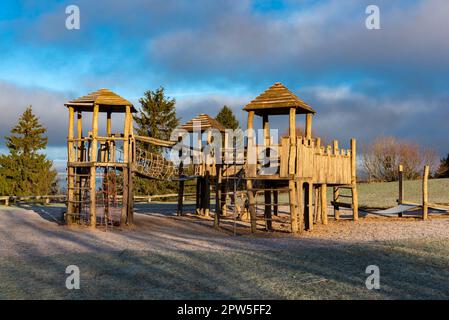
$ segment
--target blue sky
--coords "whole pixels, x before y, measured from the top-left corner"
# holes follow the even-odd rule
[[[20,114],[30,103],[48,129],[50,158],[65,160],[66,114],[63,102],[103,87],[109,88],[136,103],[146,89],[155,89],[163,84],[170,96],[176,98],[178,114],[185,121],[202,111],[214,116],[225,103],[233,108],[243,124],[246,116],[241,107],[275,82],[280,81],[317,110],[314,130],[329,139],[341,139],[343,146],[353,136],[364,144],[379,135],[393,135],[436,148],[441,155],[449,151],[449,1],[443,0],[414,1],[312,0],[268,0],[218,1],[206,0],[56,1],[1,1],[0,13],[0,135],[5,136]],[[81,16],[81,30],[65,29],[65,7],[72,4],[79,5]],[[365,9],[371,3],[380,7],[381,30],[368,30],[365,26]],[[278,118],[276,126],[285,131],[286,121]]]

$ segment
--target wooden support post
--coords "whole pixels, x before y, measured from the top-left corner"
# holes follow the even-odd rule
[[[97,145],[98,127],[98,123],[99,105],[96,104],[94,107],[92,121],[92,140],[90,148],[91,160],[92,165],[90,169],[90,226],[94,228],[96,227],[96,166],[98,149]]]
[[[296,205],[297,209],[298,225],[298,229],[299,233],[302,233],[305,228],[304,227],[304,194],[303,190],[304,188],[303,181],[299,180],[297,180],[296,185]]]
[[[272,209],[271,195],[271,191],[267,190],[265,191],[264,192],[264,214],[266,221],[266,229],[268,230],[272,230],[272,213],[271,209]],[[269,185],[266,184],[265,186],[266,188],[270,188]]]
[[[82,113],[83,112],[79,111],[77,113],[77,137],[79,140],[82,139]],[[77,153],[76,161],[80,161],[80,163],[83,159],[83,142],[79,141],[78,141],[77,145],[78,155]]]
[[[184,188],[184,182],[182,178],[183,174],[183,161],[181,160],[179,167],[179,182],[178,187],[179,185],[178,192],[178,198],[177,211],[177,215],[180,216],[183,214],[183,208]],[[180,159],[182,159],[183,155],[183,150],[181,147],[178,153],[179,160]],[[178,137],[178,142],[182,142],[182,137]]]
[[[398,172],[398,180],[399,188],[398,201],[398,205],[400,205],[403,203],[404,199],[404,195],[403,180],[403,165],[399,165]],[[399,215],[397,216],[402,217],[402,212],[401,212],[397,214]]]
[[[111,133],[112,129],[112,122],[111,115],[112,117],[111,111],[108,111],[107,114],[107,126],[106,130],[108,138],[110,136],[112,132]]]
[[[121,212],[120,225],[124,225],[126,223],[129,209],[129,193],[130,189],[129,182],[130,167],[129,154],[130,127],[131,122],[130,119],[131,115],[130,106],[126,106],[124,130],[123,156],[123,161],[126,166],[123,170],[123,180],[124,178],[123,193],[122,208]]]
[[[356,174],[357,170],[356,153],[356,139],[351,139],[351,178],[352,190],[351,188],[352,194],[352,200],[353,216],[353,220],[356,221],[358,220],[358,202],[357,183],[357,179]]]
[[[399,189],[398,204],[402,204],[404,200],[404,196],[403,179],[403,165],[399,165],[398,172],[399,185]]]
[[[73,162],[73,148],[74,126],[74,108],[69,106],[69,114],[68,137],[68,163],[69,161],[68,170],[68,175],[67,179],[68,183],[67,201],[67,212],[66,221],[68,225],[72,224],[73,220],[74,206],[74,190],[75,180],[74,182],[75,177],[74,176],[75,172],[74,167],[71,166],[70,163]]]
[[[306,118],[305,135],[306,139],[312,139],[312,121],[313,115],[312,113],[308,113],[306,114]]]
[[[226,216],[227,214],[227,194],[229,190],[228,189],[227,182],[223,183],[223,177],[221,178],[220,187],[220,215],[222,216]],[[234,194],[234,206],[236,202],[236,197]],[[221,173],[223,173],[223,167],[221,167]]]
[[[214,224],[214,228],[217,229],[219,228],[221,211],[222,207],[221,202],[221,197],[222,177],[222,166],[221,164],[217,164],[216,174],[215,181],[215,207]]]
[[[247,177],[255,177],[257,172],[257,156],[255,148],[254,135],[253,129],[254,115],[254,111],[248,112],[247,125],[247,137],[248,141],[247,156],[247,171],[246,173]],[[251,224],[251,232],[253,233],[257,232],[257,214],[255,204],[255,194],[253,190],[253,182],[251,179],[247,179],[246,182],[247,192],[249,205],[249,209]]]
[[[273,212],[274,216],[278,216],[278,201],[279,191],[273,191]]]
[[[334,203],[337,203],[339,200],[339,195],[340,191],[338,186],[334,186],[333,189],[333,193],[334,211],[334,218],[335,220],[339,220],[340,218],[340,213],[339,206]]]
[[[422,216],[423,220],[427,220],[428,218],[428,183],[429,169],[429,165],[426,165],[424,168],[423,178],[422,187]]]
[[[202,183],[202,179],[200,176],[196,181],[196,214],[198,214],[198,216],[201,212],[201,195]]]
[[[304,207],[306,220],[305,218],[305,226],[306,230],[312,231],[313,229],[313,186],[312,182],[306,182],[305,185],[305,202]]]
[[[318,224],[321,219],[320,200],[320,186],[317,186],[313,188],[314,192],[314,218],[313,222],[316,224]]]
[[[293,175],[293,177],[296,173],[296,151],[297,153],[296,146],[296,108],[290,108],[289,117],[289,132],[290,142],[289,163],[289,175]]]
[[[247,172],[245,173],[247,177],[255,177],[257,173],[257,155],[255,143],[254,138],[254,132],[253,128],[254,116],[254,111],[250,111],[248,114],[247,125],[247,166],[246,170]]]
[[[178,194],[177,215],[180,216],[184,215],[183,214],[183,204],[184,194],[185,184],[183,180],[181,180],[179,181]],[[182,166],[183,164],[181,162],[179,170],[180,174],[182,174]]]
[[[293,233],[297,233],[298,231],[298,214],[296,198],[297,197],[296,190],[296,185],[295,180],[290,179],[289,182],[289,200],[290,206],[291,226],[291,232]]]
[[[206,171],[205,180],[204,197],[205,201],[204,214],[205,217],[210,217],[210,186],[211,188],[210,181],[210,172],[208,171]]]
[[[321,202],[321,220],[324,226],[328,224],[327,213],[327,186],[326,184],[322,184],[320,190],[321,190],[321,194],[320,198]]]
[[[253,181],[249,179],[246,182],[248,199],[249,205],[249,209],[251,224],[251,232],[253,233],[257,232],[257,217],[255,203],[255,197],[253,189]]]

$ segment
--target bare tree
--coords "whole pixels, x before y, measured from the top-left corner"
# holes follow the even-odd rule
[[[437,162],[437,154],[433,148],[425,148],[415,143],[403,140],[399,140],[391,136],[389,137],[380,137],[370,144],[362,148],[362,164],[368,175],[370,181],[394,181],[398,179],[398,167],[401,163],[404,168],[404,177],[407,179],[416,179],[420,177],[422,173],[423,166],[429,164],[433,173]]]

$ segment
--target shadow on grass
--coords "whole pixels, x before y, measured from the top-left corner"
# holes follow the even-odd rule
[[[432,244],[421,246],[415,244],[412,251],[407,251],[408,245],[386,245],[344,246],[318,247],[290,252],[285,250],[269,251],[226,251],[222,252],[206,251],[169,251],[162,252],[130,251],[56,255],[28,257],[22,260],[11,259],[1,262],[0,280],[4,284],[0,298],[67,299],[445,299],[449,297],[447,245],[431,256],[425,252],[430,248],[435,251],[438,245]],[[81,290],[70,291],[65,288],[65,267],[73,263],[81,269]],[[365,268],[372,264],[379,266],[381,271],[381,290],[367,290],[365,286]]]

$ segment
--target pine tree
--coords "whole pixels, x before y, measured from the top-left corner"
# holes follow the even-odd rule
[[[228,106],[224,105],[220,111],[217,115],[215,119],[218,121],[226,128],[235,130],[239,127],[239,123],[235,116],[233,112]]]
[[[46,149],[48,138],[44,136],[47,130],[39,123],[38,118],[34,115],[30,105],[21,116],[17,125],[11,131],[11,135],[5,137],[6,145],[9,150],[9,155],[4,155],[0,156],[0,175],[3,181],[0,185],[0,192],[4,194],[20,196],[49,194],[55,189],[57,172],[54,170],[52,161],[46,159],[46,156],[39,151]]]
[[[164,140],[169,140],[171,133],[179,124],[179,120],[176,116],[175,99],[170,98],[165,96],[164,88],[160,87],[155,91],[149,90],[144,93],[144,97],[140,99],[141,109],[138,114],[134,116],[135,123],[137,124],[137,131],[138,135],[148,136]],[[152,151],[159,151],[159,149],[152,146],[147,145],[146,148]]]
[[[179,120],[176,116],[175,99],[165,96],[164,88],[160,87],[155,91],[149,90],[144,93],[144,97],[139,100],[141,108],[138,114],[133,117],[137,126],[136,131],[138,135],[147,136],[165,140],[169,140],[172,132],[179,124]],[[136,178],[135,186],[136,192],[142,194],[153,194],[171,192],[177,188],[175,183]],[[148,144],[139,144],[139,148],[144,148],[151,152],[162,153],[161,148]]]

